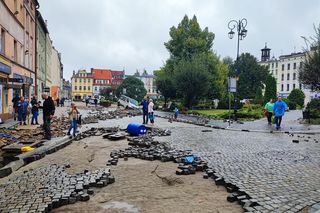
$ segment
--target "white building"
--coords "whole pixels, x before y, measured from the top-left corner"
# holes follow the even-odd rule
[[[301,52],[297,53],[293,53],[288,55],[281,55],[278,60],[274,57],[270,58],[270,49],[265,46],[265,48],[261,49],[262,53],[261,57],[261,61],[258,63],[261,65],[267,66],[270,73],[276,78],[277,84],[277,90],[278,94],[285,98],[289,95],[292,90],[298,88],[302,90],[306,96],[305,101],[305,106],[312,99],[314,98],[315,94],[311,89],[306,86],[302,85],[299,81],[299,70],[302,66],[305,60],[305,53]]]
[[[160,95],[157,92],[157,90],[155,82],[155,76],[152,74],[148,74],[146,70],[145,69],[141,75],[138,70],[137,72],[133,75],[144,83],[144,86],[147,91],[147,96],[156,98],[157,97]]]

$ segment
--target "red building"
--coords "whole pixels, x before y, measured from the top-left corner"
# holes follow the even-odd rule
[[[112,83],[112,88],[115,89],[120,85],[121,85],[124,79],[125,75],[125,71],[117,71],[111,70],[112,78],[111,85]]]
[[[100,94],[100,90],[107,87],[111,87],[112,85],[112,71],[108,69],[96,69],[92,68],[91,71],[93,80],[93,84],[92,88],[93,96],[99,95]]]

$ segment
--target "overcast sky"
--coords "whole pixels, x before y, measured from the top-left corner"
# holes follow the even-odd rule
[[[215,33],[213,50],[222,57],[229,56],[236,58],[236,39],[230,40],[227,35],[229,31],[227,25],[230,19],[246,18],[248,22],[247,28],[248,32],[246,39],[240,42],[240,52],[248,52],[260,58],[260,50],[266,42],[271,49],[271,55],[277,56],[284,54],[301,51],[304,43],[300,36],[314,35],[313,24],[320,24],[320,0],[270,0],[266,1],[250,0],[125,0],[39,0],[41,13],[44,19],[48,21],[49,32],[54,45],[62,54],[62,62],[64,66],[64,76],[69,80],[73,70],[84,68],[88,70],[92,67],[119,70],[125,69],[127,74],[133,74],[136,69],[151,71],[160,68],[169,55],[163,44],[169,40],[169,28],[177,25],[186,13],[190,17],[196,15],[202,28],[208,27],[210,31]]]

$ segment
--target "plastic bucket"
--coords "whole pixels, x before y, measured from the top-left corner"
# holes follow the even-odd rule
[[[132,123],[128,125],[127,128],[127,132],[130,134],[135,136],[142,135],[146,134],[147,131],[145,126],[141,124],[136,124]]]

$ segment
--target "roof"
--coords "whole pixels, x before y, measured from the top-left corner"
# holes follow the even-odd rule
[[[296,53],[292,53],[287,55],[283,55],[279,56],[279,59],[289,58],[292,57],[296,57],[303,56],[306,54],[303,52],[300,52]]]
[[[112,76],[124,76],[125,74],[125,72],[123,71],[119,71],[111,70]]]
[[[111,70],[103,69],[91,69],[92,74],[93,78],[93,79],[97,79],[108,80],[112,79],[112,75]]]

